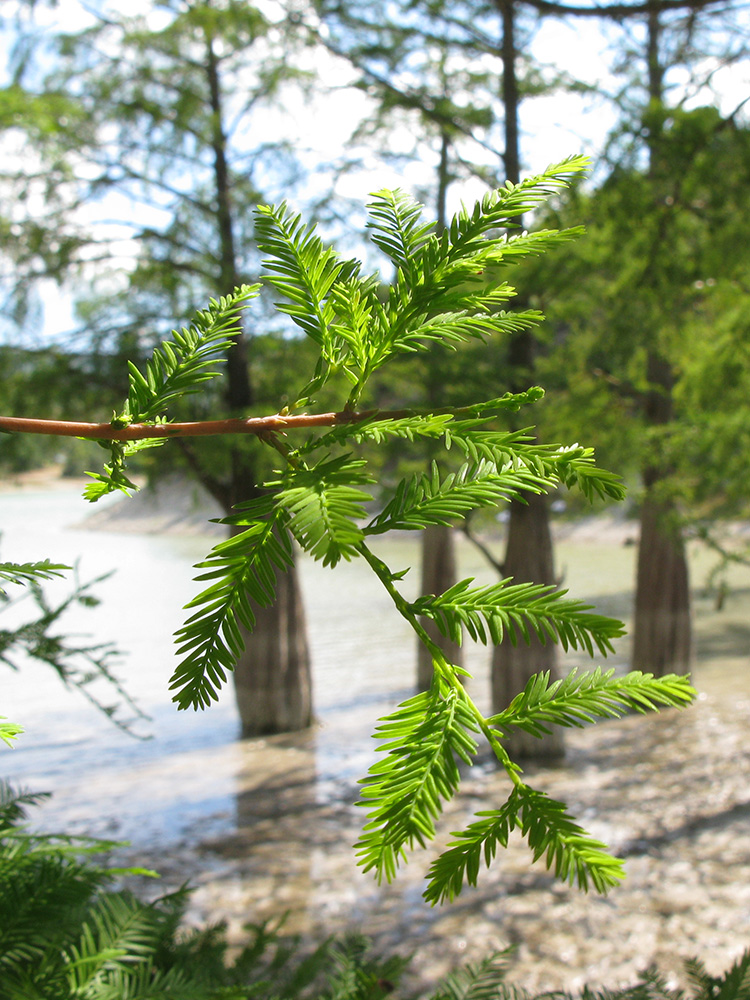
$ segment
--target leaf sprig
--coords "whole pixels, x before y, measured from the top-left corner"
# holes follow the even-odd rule
[[[335,566],[343,556],[346,561],[358,556],[358,547],[365,535],[358,522],[366,519],[366,512],[361,503],[372,501],[373,496],[357,487],[375,481],[365,469],[367,462],[344,455],[333,459],[322,461],[310,469],[296,470],[289,476],[278,496],[278,502],[288,514],[288,528],[305,551],[328,566]]]
[[[273,433],[261,437],[284,461],[276,479],[257,485],[257,495],[223,520],[235,532],[198,565],[198,581],[207,585],[188,606],[193,614],[176,635],[181,661],[170,682],[178,708],[203,708],[216,698],[256,621],[253,608],[273,602],[277,575],[292,565],[293,541],[324,565],[334,566],[342,559],[365,558],[400,613],[431,654],[434,670],[432,688],[402,704],[378,726],[379,759],[362,782],[361,804],[369,814],[357,849],[361,866],[389,880],[410,848],[425,845],[435,836],[438,819],[484,739],[510,781],[509,796],[498,808],[480,812],[430,867],[425,897],[433,903],[456,896],[466,884],[476,885],[482,859],[489,864],[515,828],[527,839],[534,859],[543,859],[557,877],[603,893],[622,879],[622,865],[572,819],[565,805],[528,786],[503,742],[515,728],[540,738],[554,725],[578,726],[636,711],[685,706],[694,694],[686,677],[617,676],[597,668],[553,683],[542,673],[502,713],[486,718],[461,683],[463,671],[450,663],[422,625],[422,616],[436,621],[443,636],[460,641],[463,632],[479,642],[530,641],[532,635],[606,657],[624,627],[552,587],[506,580],[480,588],[465,580],[443,593],[408,601],[399,590],[400,578],[367,547],[370,538],[392,530],[411,531],[459,522],[471,512],[566,486],[580,489],[586,497],[623,498],[620,479],[596,466],[589,447],[538,444],[528,432],[498,427],[498,418],[542,397],[538,388],[449,409],[360,414],[358,403],[374,372],[401,353],[428,349],[434,342],[453,348],[470,338],[504,337],[539,322],[539,313],[507,309],[514,290],[504,275],[515,263],[566,243],[578,230],[497,236],[585,168],[587,160],[575,156],[518,185],[507,184],[468,209],[462,209],[439,236],[419,205],[401,192],[378,191],[369,207],[371,237],[396,270],[387,290],[378,274],[362,276],[360,263],[342,258],[285,204],[258,209],[257,229],[268,281],[282,299],[278,305],[317,346],[320,355],[310,378],[281,415],[283,443]],[[257,291],[257,285],[211,306],[185,335],[159,350],[143,375],[131,369],[131,394],[120,420],[165,420],[167,404],[213,377],[217,353],[229,347],[238,312]],[[378,513],[370,514],[372,475],[355,451],[358,443],[425,438],[460,452],[466,460],[457,471],[444,471],[436,460],[429,472],[398,482]],[[283,414],[307,405],[336,372],[344,373],[351,389],[340,411],[318,421],[327,428],[294,445]],[[124,473],[125,446],[114,447],[108,473],[89,488],[90,498],[114,488],[130,488]]]
[[[624,879],[623,863],[608,853],[604,844],[588,835],[569,815],[565,804],[523,784],[518,784],[500,809],[481,811],[466,830],[454,833],[455,839],[430,867],[425,898],[433,903],[451,900],[461,892],[465,884],[476,886],[482,858],[488,868],[500,847],[507,847],[511,831],[518,829],[528,842],[535,862],[544,856],[547,868],[553,870],[556,877],[574,884],[587,891],[590,883],[599,893],[604,893]]]
[[[461,690],[437,683],[430,692],[422,693],[404,703],[376,728],[375,738],[383,742],[379,749],[386,756],[371,768],[367,777],[362,780],[361,805],[370,809],[361,839],[356,846],[359,861],[364,871],[375,870],[378,879],[394,877],[405,846],[424,845],[435,836],[434,821],[439,817],[444,802],[452,798],[460,783],[459,760],[470,765],[478,746],[472,735],[480,730],[472,707]]]
[[[293,561],[291,540],[285,527],[282,510],[278,508],[273,497],[264,497],[238,506],[234,524],[246,524],[245,529],[215,546],[205,561],[196,566],[203,571],[195,579],[200,582],[212,581],[210,585],[195,597],[185,609],[198,608],[177,633],[178,653],[183,658],[169,681],[179,708],[206,708],[216,699],[244,646],[241,627],[251,633],[255,624],[252,602],[262,607],[269,607],[275,599],[276,570],[288,570]]]
[[[168,406],[175,400],[200,391],[205,383],[221,374],[222,354],[233,346],[241,312],[260,291],[260,284],[242,286],[229,296],[210,301],[207,309],[198,312],[189,328],[172,332],[173,340],[162,343],[148,362],[144,374],[129,361],[129,394],[123,410],[112,418],[112,428],[123,427],[133,423],[165,423]],[[126,459],[138,451],[163,445],[165,438],[130,442],[105,441],[101,444],[110,451],[111,457],[103,473],[86,472],[94,480],[84,489],[84,497],[92,502],[113,491],[120,490],[128,495],[139,488],[125,474]]]
[[[524,467],[499,469],[493,463],[485,461],[476,466],[464,465],[456,472],[441,478],[438,463],[433,463],[430,475],[419,474],[398,484],[390,501],[365,529],[365,534],[379,534],[392,530],[417,530],[433,525],[450,525],[473,510],[484,507],[491,507],[522,497],[524,491],[542,493],[550,484],[543,476]]]
[[[38,562],[21,564],[12,562],[0,562],[0,581],[20,585],[28,584],[33,581],[47,580],[62,576],[65,571],[72,567],[61,564],[55,564],[48,560],[36,561]],[[7,596],[5,589],[0,585],[0,599]]]
[[[543,672],[531,678],[523,692],[517,695],[506,710],[488,719],[489,723],[502,733],[512,728],[520,729],[538,738],[549,732],[549,725],[580,728],[601,719],[619,718],[631,711],[641,712],[655,711],[662,707],[685,707],[692,699],[691,689],[684,679],[669,675],[660,678],[634,671],[622,676],[615,676],[614,668],[606,671],[597,668],[592,672],[579,673],[575,668],[564,678],[550,683],[550,672]]]
[[[520,637],[528,644],[532,632],[545,644],[549,639],[565,648],[584,649],[590,656],[594,656],[594,645],[604,657],[614,651],[611,640],[625,634],[622,623],[608,617],[591,613],[591,606],[575,600],[565,600],[566,591],[550,586],[526,583],[513,584],[510,577],[492,585],[471,589],[472,578],[461,581],[439,596],[423,596],[410,606],[416,614],[434,619],[442,634],[452,641],[461,644],[464,628],[473,641],[498,645],[506,638],[515,646]]]

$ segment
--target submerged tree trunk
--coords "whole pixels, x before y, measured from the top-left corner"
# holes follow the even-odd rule
[[[455,584],[457,580],[454,533],[452,528],[441,526],[431,526],[423,530],[421,594],[440,594]],[[432,639],[441,647],[449,663],[459,666],[463,664],[463,656],[461,647],[441,634],[435,622],[430,619],[422,619],[423,626]],[[418,646],[417,681],[418,691],[427,690],[431,684],[433,672],[432,659],[426,647],[420,642]]]
[[[256,624],[252,634],[244,633],[245,649],[234,668],[234,684],[243,737],[298,730],[310,726],[312,719],[311,675],[304,613],[297,571],[295,565],[286,573],[277,573],[277,599],[270,608],[255,608]],[[211,105],[213,129],[212,142],[219,252],[217,280],[220,294],[229,294],[241,283],[234,235],[235,219],[230,173],[227,161],[227,137],[224,125],[225,116],[218,61],[210,32],[207,28],[205,66]],[[234,345],[227,355],[226,406],[230,414],[246,414],[256,401],[250,366],[251,339],[240,329],[232,338]],[[228,479],[220,493],[225,509],[257,495],[257,469],[248,443],[236,443],[230,450]]]
[[[546,499],[544,495],[528,494],[528,504],[514,502],[511,506],[504,573],[518,583],[529,582],[551,584],[555,582],[553,550]],[[532,675],[549,670],[553,680],[560,677],[555,644],[549,641],[544,645],[533,633],[528,646],[521,637],[514,647],[507,638],[494,651],[492,663],[492,713],[502,711],[525,687]],[[564,755],[564,742],[562,730],[558,727],[553,727],[551,734],[540,739],[522,732],[512,733],[506,742],[509,752],[516,758],[554,759]]]
[[[312,724],[312,687],[304,612],[296,567],[287,573],[277,573],[276,602],[269,608],[253,606],[257,624],[251,634],[242,629],[245,648],[236,665],[234,675],[236,700],[241,720],[241,734],[243,738],[304,729]]]
[[[421,558],[421,594],[441,594],[457,582],[454,530],[450,526],[435,526],[427,527],[422,533]],[[444,132],[441,137],[441,149],[438,170],[438,182],[436,204],[437,213],[436,230],[439,234],[445,229],[447,218],[447,193],[450,182],[449,156],[450,142],[448,135]],[[449,663],[458,666],[463,666],[463,654],[461,646],[444,637],[432,619],[422,619],[422,623],[429,636],[441,647]],[[444,367],[433,354],[428,362],[427,394],[430,404],[439,406],[441,390],[445,379]],[[433,674],[432,657],[421,641],[417,643],[417,690],[424,691],[430,687]]]
[[[546,497],[528,493],[527,502],[511,501],[510,516],[504,573],[518,582],[532,582],[551,585],[555,583],[553,550]],[[529,646],[521,638],[515,648],[507,639],[494,651],[491,672],[492,711],[500,712],[523,690],[533,674],[549,670],[555,680],[559,677],[555,644],[548,642],[545,646],[532,634]],[[516,8],[514,0],[494,0],[502,21],[503,104],[505,112],[505,170],[508,180],[517,184],[520,178],[519,111],[521,98],[517,75],[517,49],[515,27]],[[530,331],[524,331],[514,336],[509,348],[509,365],[514,389],[521,390],[532,384],[537,343]],[[517,757],[552,759],[564,755],[563,731],[558,727],[542,740],[520,732],[511,735],[507,742],[510,753]]]
[[[667,673],[687,674],[690,669],[692,646],[689,574],[684,541],[679,524],[675,523],[674,502],[655,495],[660,483],[667,478],[671,470],[658,455],[647,454],[643,474],[645,494],[641,510],[641,535],[638,554],[632,663],[632,668],[662,676]],[[673,391],[675,378],[671,362],[659,351],[657,331],[653,331],[652,340],[646,354],[646,375],[649,387],[645,397],[644,413],[647,424],[653,427],[664,427],[672,421],[674,408]],[[649,94],[652,109],[662,106],[664,73],[660,57],[661,24],[659,11],[653,8],[647,15],[647,62]],[[659,185],[662,127],[658,117],[648,132],[649,172],[657,199],[663,196]],[[652,257],[669,252],[667,229],[659,229],[649,250]]]
[[[304,612],[297,570],[294,566],[290,571],[277,576],[277,600],[270,608],[255,608],[256,622],[252,635],[243,631],[245,649],[235,665],[234,672],[235,695],[241,723],[241,738],[267,734],[289,732],[306,728],[312,724],[312,681]]]
[[[638,555],[632,669],[652,673],[658,677],[671,673],[684,675],[690,672],[692,649],[689,574],[684,542],[680,529],[672,523],[670,504],[658,501],[647,491],[641,510],[641,536]]]

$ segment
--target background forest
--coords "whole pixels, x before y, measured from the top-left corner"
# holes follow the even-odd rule
[[[593,167],[545,203],[515,217],[516,231],[585,226],[585,236],[516,265],[513,309],[542,320],[488,339],[406,352],[368,382],[357,405],[380,409],[457,407],[542,384],[547,394],[534,411],[498,415],[506,433],[537,425],[535,445],[578,441],[595,448],[599,464],[624,476],[638,543],[629,667],[660,677],[689,674],[695,658],[688,545],[697,540],[714,556],[709,582],[718,607],[725,598],[732,567],[747,562],[738,523],[747,516],[748,348],[750,341],[750,171],[748,11],[744,3],[663,1],[583,7],[537,0],[275,3],[154,1],[138,5],[5,2],[1,15],[8,66],[0,93],[1,278],[0,411],[11,416],[108,421],[128,392],[128,360],[141,367],[170,330],[186,327],[206,302],[258,281],[271,240],[254,208],[286,200],[333,243],[393,277],[365,235],[367,192],[398,186],[424,203],[440,235],[459,206],[577,151],[591,156]],[[232,676],[243,736],[249,738],[308,730],[316,712],[300,565],[292,558],[281,575],[275,603],[258,609]],[[293,404],[288,386],[303,384],[316,359],[314,344],[273,308],[274,290],[266,284],[248,321],[232,332],[224,376],[177,403],[171,416],[186,420],[263,416]],[[458,581],[456,545],[468,545],[496,580],[560,586],[548,495],[526,490],[510,502],[502,539],[493,515],[477,509],[458,531],[432,522],[419,536],[422,594],[443,594]],[[229,438],[181,439],[158,453],[158,468],[194,478],[224,516],[239,502],[260,501],[272,466],[261,443]],[[562,680],[570,665],[533,629],[528,643],[498,642],[491,651],[490,711],[500,714],[540,670]],[[0,462],[9,475],[60,461],[70,472],[96,467],[101,449],[88,442],[3,434]],[[436,449],[427,437],[361,445],[385,492],[407,473],[428,468]],[[521,760],[564,758],[564,729],[557,725],[542,739],[521,728],[508,738],[509,750]],[[60,646],[47,657],[70,684],[86,689],[93,673],[110,672],[104,655],[89,652],[86,669],[62,668]],[[320,409],[337,408],[336,387],[317,370],[307,389]],[[584,512],[582,499],[562,488],[552,500],[571,518]],[[434,662],[420,644],[416,688],[428,690]],[[135,457],[136,473],[151,476],[157,460],[148,449]],[[459,667],[466,654],[451,633],[445,654]],[[58,619],[35,590],[44,630]],[[424,619],[426,634],[442,642],[437,621]]]

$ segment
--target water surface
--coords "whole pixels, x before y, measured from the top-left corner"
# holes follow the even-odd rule
[[[176,712],[166,686],[175,663],[170,635],[183,621],[182,607],[195,593],[190,568],[211,546],[211,539],[84,530],[78,526],[90,510],[75,488],[0,494],[3,558],[77,562],[82,580],[117,570],[95,587],[103,605],[71,612],[65,629],[117,644],[124,653],[119,674],[152,721],[138,728],[153,738],[139,743],[117,731],[74,694],[67,694],[49,669],[30,664],[17,674],[4,672],[0,712],[27,727],[17,750],[5,752],[3,773],[17,783],[55,795],[36,815],[39,825],[131,841],[121,857],[162,871],[159,893],[189,878],[197,885],[189,918],[197,922],[227,918],[232,935],[240,938],[242,924],[289,910],[288,927],[308,935],[362,928],[382,947],[416,950],[417,975],[431,982],[454,963],[514,944],[509,979],[534,989],[626,982],[652,961],[676,974],[682,958],[699,953],[716,972],[750,944],[750,802],[748,789],[748,580],[742,580],[720,615],[698,594],[700,700],[687,712],[624,720],[571,734],[565,766],[529,772],[530,783],[564,799],[588,829],[627,857],[628,881],[605,899],[593,899],[553,882],[540,864],[531,868],[525,845],[515,842],[481,883],[451,906],[433,910],[421,901],[422,880],[432,854],[418,855],[394,885],[380,889],[356,870],[351,849],[362,816],[353,805],[357,781],[373,758],[371,732],[377,718],[412,693],[415,657],[411,635],[364,564],[345,564],[333,572],[306,560],[301,566],[313,660],[317,725],[307,733],[241,742],[231,690],[208,713]],[[561,543],[557,557],[573,596],[592,600],[601,610],[628,616],[635,549],[615,540],[601,544]],[[505,779],[484,759],[468,774],[463,793],[447,811],[442,840],[477,809],[498,804],[506,794]],[[473,695],[487,708],[489,654],[481,647],[466,651]],[[417,563],[417,540],[384,543],[381,553],[398,569]],[[493,577],[470,548],[461,545],[462,573],[489,583]],[[619,668],[627,666],[628,644],[624,639],[613,660]]]

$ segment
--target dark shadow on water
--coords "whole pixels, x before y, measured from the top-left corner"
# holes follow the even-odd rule
[[[703,634],[698,641],[698,654],[699,660],[713,661],[725,658],[734,658],[747,657],[750,661],[750,625],[745,625],[734,622],[727,622],[718,630],[709,634]]]
[[[567,596],[572,599],[580,600],[587,604],[591,605],[596,613],[621,619],[632,614],[634,596],[632,589],[624,589],[613,593],[597,594],[570,591]]]
[[[664,832],[647,837],[639,838],[618,848],[618,854],[622,857],[657,854],[664,848],[683,838],[693,840],[706,832],[724,830],[732,823],[750,824],[750,802],[742,802],[711,814],[703,814],[692,816],[683,823]],[[748,830],[746,829],[741,832],[747,837]]]

